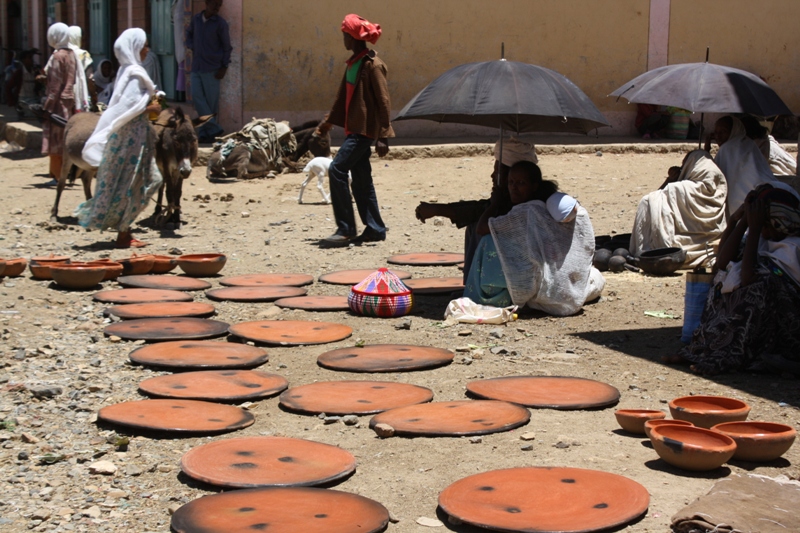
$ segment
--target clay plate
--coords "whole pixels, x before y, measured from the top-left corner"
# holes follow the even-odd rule
[[[99,302],[117,304],[149,303],[170,302],[187,302],[193,300],[192,296],[188,295],[181,291],[152,289],[119,289],[111,290],[101,291],[93,295],[93,299]]]
[[[252,401],[276,395],[288,388],[288,381],[279,375],[257,371],[232,369],[230,370],[207,370],[159,376],[142,381],[139,385],[139,392],[154,397],[229,402]]]
[[[98,420],[131,428],[150,431],[163,431],[196,434],[212,435],[242,429],[253,424],[254,416],[249,412],[237,407],[215,403],[189,400],[158,399],[124,402],[102,408],[98,413]]]
[[[430,389],[408,384],[377,381],[332,381],[330,382],[319,382],[291,388],[280,395],[280,404],[290,410],[308,414],[326,413],[332,415],[343,415],[354,414],[361,415],[377,413],[390,409],[432,401],[433,393]]]
[[[376,267],[375,269],[362,269],[337,271],[321,275],[318,281],[325,283],[339,285],[355,285],[361,282],[368,276],[378,270]],[[391,269],[390,271],[402,280],[408,279],[412,277],[411,273],[406,271]]]
[[[104,329],[104,333],[109,336],[114,335],[127,340],[166,341],[206,339],[221,336],[226,334],[229,324],[221,321],[197,318],[190,318],[178,317],[176,318],[153,318],[132,320],[109,325]]]
[[[206,296],[213,300],[243,302],[271,302],[282,298],[298,296],[302,296],[308,293],[306,289],[296,287],[280,286],[234,286],[206,291]]]
[[[641,484],[620,475],[585,469],[557,467],[527,467],[497,470],[473,475],[457,481],[446,488],[439,495],[439,506],[449,515],[469,524],[488,529],[512,532],[563,533],[582,533],[598,531],[624,525],[635,520],[647,511],[649,503],[649,493]]]
[[[311,486],[329,483],[355,472],[356,462],[353,455],[338,447],[302,439],[265,436],[228,439],[209,443],[189,450],[181,459],[181,469],[187,475],[202,482],[226,488],[250,488],[272,486]]]
[[[268,362],[268,355],[263,349],[242,344],[212,341],[175,341],[155,344],[141,347],[130,353],[129,357],[132,362],[146,366],[178,370],[203,369],[203,370],[253,368]]]
[[[460,253],[443,253],[413,253],[397,255],[391,257],[386,261],[391,264],[425,266],[441,266],[456,265],[464,261],[464,255]]]
[[[352,372],[398,372],[431,368],[447,365],[452,362],[454,354],[446,349],[423,346],[384,344],[386,345],[370,345],[362,347],[343,348],[327,352],[319,356],[317,361],[320,366],[330,369]]]
[[[439,277],[437,278],[418,278],[405,281],[406,286],[415,294],[432,294],[447,293],[464,289],[463,277]]]
[[[171,528],[178,533],[250,533],[264,531],[271,533],[373,533],[384,530],[389,520],[388,510],[379,503],[361,496],[335,490],[303,487],[267,487],[233,491],[202,497],[183,506],[174,513],[171,520]]]
[[[266,286],[304,286],[313,283],[313,276],[302,274],[271,274],[249,274],[223,278],[219,283],[225,286],[249,286],[253,287]]]
[[[510,430],[526,424],[530,418],[530,412],[523,407],[506,402],[487,400],[471,401],[437,402],[393,409],[377,415],[371,419],[369,426],[374,429],[377,424],[387,424],[394,429],[395,435],[416,436],[457,436],[480,435]]]
[[[344,311],[349,310],[348,299],[346,296],[299,296],[295,297],[282,298],[275,301],[275,305],[282,308],[321,312],[332,311]]]
[[[466,387],[468,392],[478,397],[506,401],[529,407],[568,410],[598,408],[614,405],[618,402],[620,395],[619,391],[611,385],[588,379],[569,377],[518,376],[487,379],[470,382]]]
[[[200,279],[182,276],[166,275],[132,275],[119,277],[117,281],[122,287],[154,289],[161,289],[181,291],[189,291],[204,290],[213,286],[208,282]]]
[[[115,306],[108,309],[108,313],[123,319],[158,318],[189,317],[205,317],[213,315],[215,311],[214,306],[205,303],[193,302],[167,302],[163,303],[130,304]]]
[[[228,329],[231,334],[250,341],[276,345],[308,345],[321,344],[339,341],[349,337],[352,333],[352,328],[339,324],[327,322],[297,321],[255,321],[241,323],[233,325]]]

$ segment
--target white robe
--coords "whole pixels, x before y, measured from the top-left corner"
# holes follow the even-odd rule
[[[766,139],[759,139],[755,141],[764,156],[767,160],[773,174],[777,176],[795,176],[797,172],[797,164],[795,159],[789,155],[772,135],[768,135]]]

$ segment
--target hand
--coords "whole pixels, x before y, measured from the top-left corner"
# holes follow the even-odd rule
[[[388,140],[389,139],[383,138],[377,140],[376,147],[376,152],[379,157],[383,157],[387,155],[389,151]]]
[[[760,199],[754,198],[744,204],[747,206],[745,211],[749,228],[751,232],[760,232],[764,226],[766,219],[766,204]]]
[[[218,80],[222,80],[225,76],[227,71],[227,67],[223,67],[219,69],[218,69],[216,73],[215,74],[215,78]]]
[[[144,112],[144,113],[148,114],[153,113],[160,113],[162,109],[160,104],[156,103],[151,103],[151,104],[147,106]]]
[[[438,210],[436,205],[426,202],[422,202],[415,208],[415,215],[418,220],[424,223],[428,219],[437,216]]]
[[[677,166],[673,166],[669,168],[667,181],[670,183],[677,181],[680,175],[681,169],[681,168]]]
[[[315,130],[314,134],[318,136],[324,136],[328,134],[333,127],[332,123],[325,122],[321,122]]]

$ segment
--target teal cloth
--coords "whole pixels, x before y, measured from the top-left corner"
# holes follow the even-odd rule
[[[480,241],[474,255],[464,291],[464,296],[479,304],[497,307],[507,307],[513,305],[494,240],[490,234],[484,236]]]

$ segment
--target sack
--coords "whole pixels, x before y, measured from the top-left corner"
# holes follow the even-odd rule
[[[502,324],[518,319],[516,312],[518,306],[510,306],[505,308],[501,308],[478,304],[465,297],[453,300],[449,303],[444,315],[446,319],[452,319],[460,323],[491,324]]]
[[[682,330],[681,341],[686,344],[690,343],[694,332],[700,324],[702,314],[708,294],[711,289],[713,280],[713,275],[704,273],[687,273],[686,282],[685,302],[684,313],[684,321]]]

